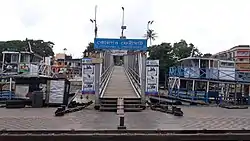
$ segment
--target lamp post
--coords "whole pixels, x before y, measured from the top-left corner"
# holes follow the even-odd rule
[[[122,20],[121,31],[122,29],[121,33],[121,37],[119,38],[124,39],[126,39],[126,36],[124,36],[124,31],[126,28],[126,26],[124,24],[124,7],[122,7]]]
[[[97,13],[97,4],[95,7],[95,15],[94,19],[90,19],[91,22],[94,23],[95,28],[94,26],[95,39],[96,37],[97,39],[97,30],[98,32],[97,23],[96,17]]]
[[[148,21],[147,28],[147,30],[150,30],[150,27],[149,29],[150,25],[152,25],[154,21],[152,20],[153,21]]]
[[[154,21],[152,20],[153,21],[148,21],[147,26],[147,31],[146,36],[147,34],[147,40],[150,39],[150,47],[152,44],[152,42],[149,36],[152,36],[150,35],[152,31],[152,29],[150,29],[150,25],[152,25]]]

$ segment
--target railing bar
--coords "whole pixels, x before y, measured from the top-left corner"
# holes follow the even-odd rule
[[[130,75],[135,82],[136,80],[137,85],[140,86],[141,86],[139,82],[139,80],[137,80],[132,74],[131,76],[131,72],[128,71],[128,75],[129,73]]]
[[[128,73],[132,76],[133,80],[135,80],[138,84],[140,86],[139,80],[136,79],[135,76],[131,75],[131,72],[128,71]]]
[[[139,77],[139,74],[135,73],[137,72],[135,71],[131,68],[129,66],[129,70],[132,70],[133,73]]]

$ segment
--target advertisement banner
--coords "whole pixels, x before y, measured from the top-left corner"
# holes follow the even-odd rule
[[[145,94],[148,95],[156,95],[158,94],[159,78],[159,60],[147,60],[146,63],[146,87]]]
[[[82,67],[82,94],[95,94],[95,66],[92,64],[84,64]]]
[[[22,63],[21,62],[19,72],[24,73],[28,73],[30,69],[28,64]]]

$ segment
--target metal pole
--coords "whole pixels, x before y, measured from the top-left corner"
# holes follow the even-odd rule
[[[95,28],[94,30],[95,34],[95,38],[97,38],[97,4],[95,7],[95,20],[94,18]]]
[[[153,21],[148,21],[147,27],[147,31],[146,36],[147,34],[147,41],[148,39],[151,41],[150,42],[150,47],[152,44],[151,37],[150,39],[149,38],[148,35],[148,34],[151,29],[150,28],[150,24],[151,26],[154,21],[152,20]]]
[[[3,53],[2,66],[2,74],[4,71],[5,59],[5,53]]]
[[[147,32],[149,30],[149,26],[150,22],[149,20],[147,26]]]
[[[10,77],[9,87],[11,88],[9,88],[10,94],[9,100],[10,99],[12,98],[12,77]]]
[[[124,23],[124,7],[122,7],[122,12],[123,10],[122,17],[122,27],[121,25],[122,29],[121,37],[123,37],[124,33],[124,27],[123,29]]]
[[[122,7],[123,12],[122,10],[123,14],[122,12],[122,20],[121,31],[122,29],[121,33],[121,37],[119,38],[123,39],[127,39],[126,38],[124,35],[124,31],[126,28],[126,26],[124,24],[124,18],[125,12],[124,11],[124,7]]]
[[[142,64],[141,77],[141,96],[142,104],[144,105],[146,101],[145,95],[146,83],[146,54],[145,56],[144,52],[142,52],[142,59],[141,57],[142,61],[141,60]]]

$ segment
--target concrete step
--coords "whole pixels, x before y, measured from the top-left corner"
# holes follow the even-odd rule
[[[132,103],[141,103],[141,99],[139,98],[124,98],[124,103],[129,103],[127,104]],[[103,103],[117,103],[117,98],[100,98],[100,102]]]
[[[127,107],[139,107],[143,105],[140,103],[136,103],[138,104],[125,104],[122,106]],[[108,104],[104,103],[106,104],[101,104],[102,107],[117,107],[117,104]]]
[[[126,107],[125,106],[124,111],[141,111],[144,109],[141,107]],[[99,110],[102,111],[111,111],[116,112],[117,111],[117,107],[103,107],[101,106]]]
[[[143,110],[145,106],[144,107],[141,103],[141,99],[139,98],[124,98],[124,104],[123,104],[125,112],[126,111],[139,111]],[[119,99],[115,98],[101,98],[100,101],[100,111],[113,111],[117,110],[117,100]]]

